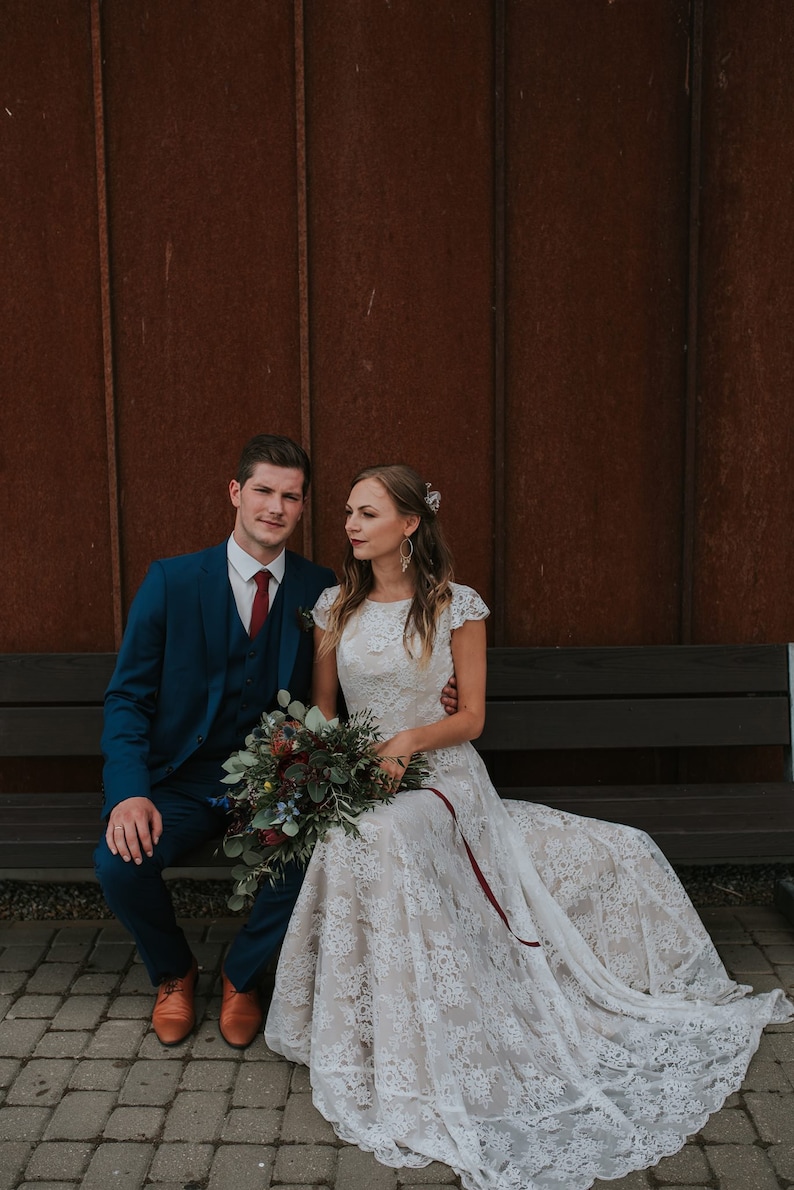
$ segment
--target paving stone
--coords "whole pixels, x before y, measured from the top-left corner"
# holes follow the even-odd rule
[[[608,1181],[598,1179],[590,1190],[648,1190],[651,1184],[646,1171],[637,1171],[629,1174],[622,1178]]]
[[[93,1149],[88,1142],[50,1142],[44,1141],[34,1150],[25,1171],[26,1177],[31,1180],[50,1179],[64,1179],[78,1182],[89,1163]]]
[[[221,1137],[223,1143],[239,1144],[252,1143],[268,1144],[277,1143],[281,1134],[283,1119],[283,1111],[275,1108],[236,1108],[229,1111],[223,1122]]]
[[[93,948],[88,959],[87,968],[88,972],[112,972],[117,973],[125,970],[131,961],[134,948],[132,942],[100,942]]]
[[[275,1154],[273,1149],[259,1145],[239,1145],[229,1144],[217,1149],[212,1166],[207,1190],[228,1190],[232,1187],[236,1190],[262,1190],[263,1187],[270,1186]],[[307,1186],[302,1186],[300,1190],[307,1190]]]
[[[754,1144],[758,1138],[757,1133],[747,1113],[742,1109],[729,1109],[725,1108],[710,1117],[706,1124],[699,1134],[700,1138],[709,1144]]]
[[[11,995],[0,996],[0,1019],[1,1019],[7,1016],[14,1003],[14,997]]]
[[[228,1060],[231,1052],[233,1053],[220,1036],[216,1020],[203,1020],[193,1037],[191,1049],[193,1057],[201,1059],[209,1059]],[[256,1042],[248,1049],[254,1049]],[[242,1052],[248,1054],[248,1050]]]
[[[177,1093],[167,1117],[164,1135],[165,1141],[180,1141],[214,1142],[219,1138],[225,1117],[228,1100],[228,1095],[218,1092],[185,1092]]]
[[[677,1153],[661,1159],[654,1168],[654,1174],[662,1182],[676,1185],[691,1184],[709,1181],[711,1174],[708,1163],[701,1149],[694,1144],[687,1144]]]
[[[212,1144],[161,1144],[156,1151],[149,1174],[150,1179],[160,1182],[172,1179],[180,1179],[182,1186],[191,1181],[203,1181],[207,1176],[213,1160],[214,1150]],[[239,1182],[236,1174],[227,1185],[238,1190]]]
[[[144,994],[150,996],[150,1012],[153,1007],[156,994],[145,968],[141,966],[133,966],[123,977],[120,990],[124,994]]]
[[[717,948],[723,962],[731,974],[738,978],[748,977],[752,974],[770,972],[772,968],[770,963],[759,948],[753,945],[747,945],[729,943],[720,944]]]
[[[142,1024],[147,1031],[137,1050],[137,1056],[142,1059],[158,1061],[171,1061],[176,1057],[180,1059],[189,1059],[191,1047],[190,1045],[191,1037],[186,1038],[184,1042],[174,1046],[164,1046],[150,1028],[145,1020]]]
[[[107,1092],[93,1091],[69,1091],[54,1112],[45,1133],[46,1140],[88,1140],[100,1136],[115,1104],[115,1094]]]
[[[743,1085],[743,1091],[772,1092],[791,1092],[792,1088],[781,1064],[773,1060],[765,1060],[756,1056],[751,1061]]]
[[[200,968],[200,978],[208,983],[215,972],[219,970],[225,949],[225,945],[218,942],[210,942],[193,943],[192,949]]]
[[[396,1171],[378,1162],[372,1154],[351,1146],[341,1149],[338,1153],[336,1181],[347,1190],[397,1190],[398,1183]]]
[[[159,1132],[165,1116],[165,1109],[158,1107],[136,1107],[117,1107],[111,1114],[103,1131],[104,1138],[128,1141],[148,1141],[154,1139]]]
[[[733,910],[738,920],[742,922],[749,930],[760,929],[782,929],[786,927],[786,918],[777,910],[770,906],[743,906]]]
[[[103,1022],[96,1031],[86,1051],[86,1056],[92,1058],[124,1058],[136,1053],[147,1026],[145,1022],[118,1020]]]
[[[17,999],[6,1015],[7,1019],[40,1018],[52,1019],[62,1003],[62,997],[57,995],[45,995],[24,995]]]
[[[109,1003],[107,1014],[109,1019],[150,1019],[152,1012],[152,1005],[151,1001],[139,995],[116,996]]]
[[[0,1110],[0,1141],[31,1142],[38,1140],[42,1136],[52,1114],[51,1109],[43,1106],[3,1106]]]
[[[46,944],[33,944],[31,945],[10,945],[0,953],[0,971],[33,971],[41,961],[47,949]]]
[[[720,1190],[779,1190],[779,1182],[771,1164],[763,1150],[753,1146],[727,1145],[729,1146],[710,1146],[707,1151],[708,1160],[719,1180]]]
[[[28,993],[57,994],[65,994],[70,988],[79,970],[78,963],[62,962],[45,962],[40,965],[28,981],[27,988]]]
[[[794,945],[771,944],[763,946],[763,952],[771,963],[776,966],[791,966],[794,962]]]
[[[118,975],[114,973],[109,974],[103,973],[87,973],[79,976],[75,981],[70,990],[70,995],[108,995],[113,992],[118,982]]]
[[[30,1145],[21,1141],[0,1143],[0,1190],[14,1190],[18,1187],[30,1153]]]
[[[61,927],[51,941],[51,948],[59,948],[63,946],[86,945],[93,944],[98,934],[98,927],[83,923]]]
[[[144,1183],[145,1177],[154,1153],[154,1146],[145,1144],[109,1142],[100,1145],[93,1156],[82,1183],[81,1190],[107,1190],[111,1187],[115,1190],[139,1190]]]
[[[311,1088],[310,1075],[308,1067],[301,1065],[295,1065],[291,1070],[291,1075],[290,1090],[293,1092],[311,1092]],[[289,1068],[289,1064],[285,1063]]]
[[[427,1166],[419,1169],[400,1169],[396,1170],[398,1183],[401,1188],[408,1186],[415,1187],[421,1186],[424,1190],[429,1185],[459,1185],[459,1180],[453,1171],[448,1166],[436,1161],[431,1163]]]
[[[763,1142],[781,1143],[790,1140],[794,1126],[794,1094],[749,1093],[744,1096],[748,1111]]]
[[[0,972],[0,994],[7,994],[12,995],[25,985],[27,977],[27,973],[23,972]]]
[[[118,1103],[126,1105],[160,1105],[169,1103],[175,1096],[183,1071],[182,1061],[163,1062],[148,1060],[140,1060],[135,1062],[129,1071],[118,1098]]]
[[[101,1059],[79,1061],[74,1069],[69,1082],[70,1089],[81,1090],[113,1091],[120,1088],[127,1076],[130,1064],[121,1060]]]
[[[55,932],[55,928],[52,922],[15,920],[0,927],[0,946],[41,942],[49,943]]]
[[[335,1139],[335,1135],[331,1126],[314,1107],[310,1093],[291,1094],[285,1109],[282,1137],[286,1143],[332,1143]]]
[[[231,1091],[241,1065],[238,1061],[205,1061],[198,1059],[193,1059],[185,1065],[179,1090],[206,1091]]]
[[[68,1084],[74,1063],[70,1060],[41,1059],[30,1061],[24,1068],[9,1091],[7,1099],[8,1104],[54,1106],[59,1102]]]
[[[53,1019],[53,1028],[60,1030],[92,1030],[96,1028],[105,1012],[108,1002],[108,996],[84,995],[77,997],[70,997],[63,1005]]]
[[[100,946],[109,943],[122,943],[132,946],[129,934],[120,923],[111,919],[102,923],[98,931],[96,939],[96,945]]]
[[[780,1061],[794,1061],[794,1032],[782,1033],[773,1033],[765,1034],[765,1036],[761,1039],[767,1042],[769,1049],[776,1059]]]
[[[232,1104],[236,1107],[283,1107],[286,1102],[290,1083],[291,1072],[286,1064],[278,1064],[266,1062],[244,1064],[240,1067],[233,1093]]]
[[[40,1040],[34,1051],[34,1057],[41,1058],[64,1058],[80,1056],[86,1048],[91,1038],[91,1034],[84,1032],[47,1032]]]
[[[20,1069],[21,1065],[20,1061],[9,1058],[0,1059],[0,1087],[8,1087],[15,1079]]]
[[[330,1145],[309,1144],[282,1145],[277,1149],[272,1178],[273,1185],[285,1182],[301,1186],[313,1183],[334,1185],[337,1157],[337,1150]]]
[[[64,1182],[60,1181],[56,1182],[49,1181],[43,1182],[30,1182],[26,1181],[18,1185],[14,1183],[14,1190],[77,1190],[74,1182]]]
[[[20,1020],[0,1022],[0,1057],[27,1057],[33,1050],[47,1028],[47,1022],[39,1019],[24,1019]]]
[[[237,936],[243,923],[243,919],[225,918],[212,922],[207,931],[207,940],[225,945]]]
[[[788,1181],[794,1181],[794,1142],[789,1142],[773,1146],[767,1150],[767,1155],[774,1169],[780,1177]]]

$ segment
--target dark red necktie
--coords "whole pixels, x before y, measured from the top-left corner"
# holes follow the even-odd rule
[[[249,637],[253,639],[263,626],[269,610],[269,584],[270,574],[268,570],[262,570],[253,575],[257,588],[254,599],[249,631]]]

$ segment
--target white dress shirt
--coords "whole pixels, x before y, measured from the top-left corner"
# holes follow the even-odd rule
[[[257,590],[254,574],[266,569],[270,572],[269,587],[269,606],[272,607],[284,576],[286,559],[284,550],[270,563],[266,567],[240,547],[232,534],[227,541],[227,555],[228,575],[237,610],[244,629],[248,632],[251,620],[254,598]]]

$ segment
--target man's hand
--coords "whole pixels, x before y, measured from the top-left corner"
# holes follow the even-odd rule
[[[161,814],[150,799],[143,797],[131,797],[117,804],[110,813],[106,833],[106,842],[112,854],[118,854],[126,862],[142,863],[142,852],[151,857],[155,846],[161,837],[163,826]]]
[[[455,714],[458,709],[458,699],[456,678],[454,672],[448,682],[443,688],[440,700],[444,708],[445,712],[449,715]]]

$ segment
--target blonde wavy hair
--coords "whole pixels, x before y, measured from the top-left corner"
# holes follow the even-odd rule
[[[379,482],[393,502],[401,516],[419,516],[419,523],[411,538],[414,548],[412,563],[415,577],[414,593],[406,619],[403,636],[406,651],[413,657],[415,639],[421,646],[420,665],[426,665],[429,661],[435,639],[438,617],[452,599],[453,561],[436,513],[426,502],[427,486],[413,468],[403,463],[367,467],[352,480],[351,489],[362,480],[374,479]],[[348,541],[339,593],[329,612],[326,631],[320,651],[321,656],[337,647],[347,623],[368,596],[374,584],[370,562],[357,560]]]

